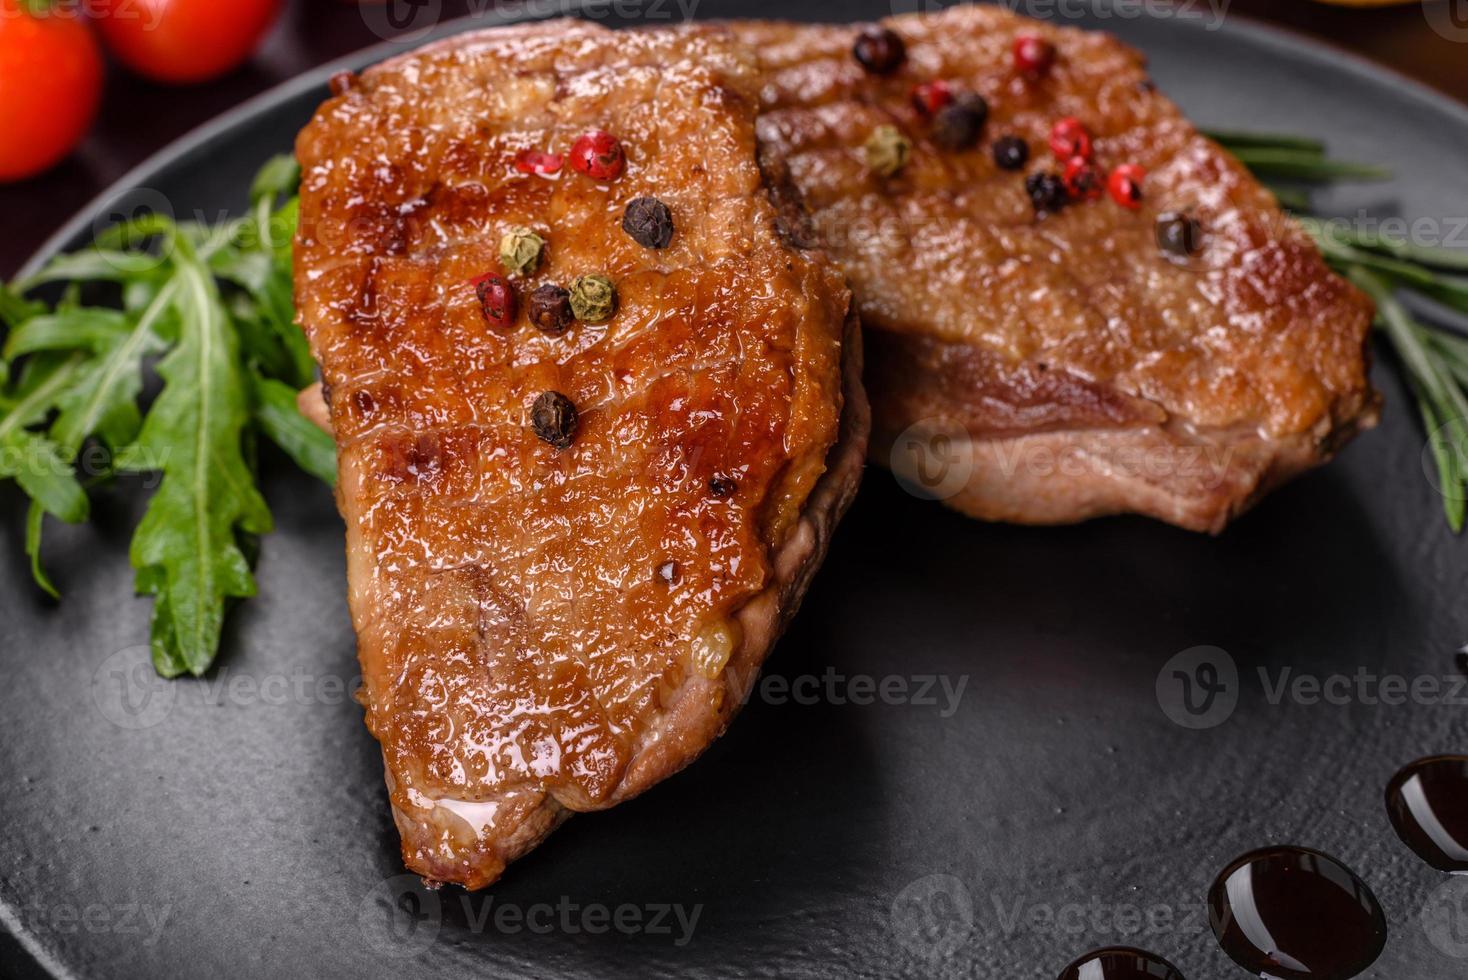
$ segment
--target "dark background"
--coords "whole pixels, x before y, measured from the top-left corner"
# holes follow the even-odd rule
[[[261,468],[279,530],[261,548],[260,594],[233,613],[220,666],[208,679],[165,682],[171,713],[148,728],[123,728],[108,715],[116,665],[143,666],[150,602],[134,599],[126,545],[145,498],[131,487],[96,495],[95,521],[48,531],[47,563],[68,600],[58,606],[37,595],[20,555],[20,521],[1,521],[0,646],[0,910],[14,911],[29,938],[59,959],[58,977],[367,980],[508,977],[1052,978],[1076,954],[1117,940],[1122,911],[1159,907],[1178,916],[1170,928],[1131,939],[1177,962],[1190,980],[1240,978],[1197,913],[1213,876],[1237,855],[1266,844],[1297,843],[1327,851],[1361,874],[1389,914],[1388,950],[1362,980],[1458,980],[1468,959],[1443,953],[1419,916],[1447,881],[1400,845],[1389,826],[1380,791],[1403,763],[1427,754],[1465,751],[1468,727],[1461,704],[1271,701],[1259,676],[1443,676],[1468,632],[1463,538],[1450,535],[1422,461],[1422,435],[1394,361],[1381,356],[1374,375],[1389,405],[1380,428],[1359,438],[1337,462],[1281,489],[1217,540],[1129,517],[1049,530],[980,524],[910,496],[875,468],[766,676],[971,677],[961,709],[947,718],[929,706],[755,701],[700,765],[613,812],[575,820],[466,910],[453,889],[425,950],[389,935],[380,888],[404,881],[375,746],[351,698],[273,702],[217,694],[223,682],[307,674],[347,682],[358,670],[343,595],[341,524],[325,490],[278,460]],[[1323,135],[1343,158],[1383,163],[1399,176],[1387,185],[1342,184],[1317,195],[1322,215],[1468,216],[1468,116],[1315,52],[1261,37],[1233,15],[1216,34],[1162,20],[1117,23],[1121,36],[1151,54],[1157,79],[1199,122]],[[316,4],[301,4],[253,69],[210,89],[112,96],[107,133],[65,171],[5,194],[9,247],[22,256],[91,192],[169,137],[311,62],[376,39],[355,14]],[[140,179],[185,213],[235,206],[260,159],[286,146],[325,90],[322,77]],[[504,934],[470,924],[492,898],[503,905],[676,902],[706,906],[695,941],[682,948],[654,935]],[[1186,732],[1161,711],[1157,680],[1173,654],[1205,644],[1231,652],[1241,677],[1237,712],[1215,728]],[[1341,25],[1403,69],[1461,75],[1468,46],[1440,43],[1415,7],[1398,12],[1340,13],[1299,1],[1284,10]],[[972,895],[975,919],[961,949],[934,965],[894,913],[938,874],[954,876]],[[78,929],[46,915],[129,904],[170,912],[167,931],[152,944],[119,928]],[[918,0],[865,0],[859,7],[794,0],[702,0],[702,13],[834,17]],[[1102,926],[1060,927],[1005,916],[1099,904]],[[0,978],[44,978],[27,964],[0,922]],[[0,511],[20,513],[12,492]]]
[[[287,11],[252,64],[221,80],[191,88],[164,87],[139,79],[113,65],[97,128],[72,158],[38,179],[0,187],[0,214],[5,214],[7,232],[0,240],[0,277],[10,277],[61,223],[141,160],[180,135],[251,96],[312,67],[381,41],[352,0],[290,0]],[[1434,33],[1418,3],[1374,9],[1335,7],[1305,0],[1231,0],[1225,15],[1257,18],[1320,38],[1392,67],[1463,100],[1468,100],[1468,47]],[[441,0],[444,18],[484,9],[489,0]],[[832,19],[842,19],[840,3],[831,3]]]

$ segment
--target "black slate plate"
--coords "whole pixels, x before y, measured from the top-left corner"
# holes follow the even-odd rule
[[[261,594],[234,614],[220,666],[209,679],[154,683],[143,663],[149,604],[133,598],[125,546],[142,497],[126,488],[100,498],[96,524],[52,533],[47,558],[68,598],[58,608],[38,598],[22,567],[18,497],[5,490],[0,593],[0,923],[0,974],[95,977],[283,977],[708,975],[1053,977],[1076,953],[1116,941],[1153,948],[1197,978],[1243,976],[1216,947],[1201,909],[1212,876],[1237,854],[1270,843],[1303,843],[1332,853],[1360,872],[1386,906],[1392,936],[1371,977],[1428,980],[1468,974],[1468,901],[1395,841],[1380,796],[1396,767],[1426,753],[1468,750],[1462,693],[1387,705],[1353,680],[1343,704],[1270,697],[1279,675],[1447,678],[1467,627],[1464,544],[1449,534],[1420,459],[1423,439],[1391,364],[1375,371],[1390,404],[1384,422],[1330,467],[1283,489],[1217,541],[1132,518],[1042,530],[972,523],[906,494],[882,471],[873,471],[796,623],[768,666],[801,697],[768,686],[699,765],[629,805],[572,821],[487,894],[423,893],[402,875],[375,747],[343,687],[357,672],[345,604],[341,525],[326,491],[278,460],[266,460],[267,491],[279,522],[260,559]],[[1321,196],[1324,212],[1429,218],[1452,232],[1468,213],[1468,111],[1368,64],[1235,19],[1140,16],[1135,3],[1077,21],[1109,29],[1148,52],[1162,87],[1204,124],[1320,134],[1340,156],[1389,163],[1399,179]],[[166,200],[180,215],[238,207],[255,166],[290,142],[324,92],[326,68],[246,106],[152,160],[60,234],[56,246],[81,244],[98,216]],[[1201,644],[1226,649],[1240,677],[1236,710],[1214,727],[1194,730],[1171,721],[1170,657]],[[704,3],[697,16],[873,17],[917,4]],[[907,703],[852,703],[867,688],[856,677],[907,685]],[[955,708],[927,678],[964,686]]]

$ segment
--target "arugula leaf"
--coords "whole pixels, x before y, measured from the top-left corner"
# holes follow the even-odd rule
[[[258,204],[262,202],[273,205],[278,197],[294,193],[299,183],[300,175],[299,164],[293,155],[282,154],[272,158],[258,171],[251,188],[250,197],[252,204]]]
[[[42,566],[40,560],[41,539],[44,510],[34,499],[28,506],[26,524],[25,551],[29,559],[33,579],[41,589],[54,599],[60,599],[60,594]]]
[[[262,432],[291,457],[301,469],[317,477],[329,485],[335,485],[337,475],[335,445],[331,436],[301,414],[298,407],[296,389],[279,381],[255,374],[254,379],[255,394],[255,418]]]
[[[135,534],[130,552],[139,590],[157,596],[150,639],[155,668],[165,676],[203,673],[216,655],[227,599],[255,595],[256,585],[238,535],[268,533],[273,521],[242,449],[250,419],[250,391],[235,330],[211,274],[185,238],[174,239],[173,279],[178,285],[173,301],[181,328],[178,343],[157,367],[166,385],[149,412],[136,442],[119,453],[115,461],[121,470],[161,470],[163,477]]]
[[[31,317],[18,325],[10,333],[4,346],[4,356],[9,360],[31,353],[46,350],[90,350],[95,352],[111,345],[127,328],[127,317],[119,311],[103,309],[80,308]]]
[[[13,478],[40,508],[69,523],[85,521],[89,515],[89,501],[72,469],[70,461],[56,444],[49,439],[26,430],[11,431],[0,439],[0,477]]]
[[[10,393],[10,407],[4,417],[0,417],[0,441],[10,434],[41,422],[49,413],[76,376],[86,357],[78,351],[68,354],[48,353],[28,359],[21,369],[19,378]]]
[[[0,282],[0,324],[8,328],[16,327],[28,319],[44,312],[44,305],[26,300],[19,293]]]
[[[215,656],[229,603],[255,593],[252,566],[272,519],[255,480],[255,446],[262,435],[277,444],[306,471],[330,483],[336,478],[333,442],[300,414],[295,395],[314,378],[315,370],[304,336],[294,323],[291,250],[298,214],[296,163],[284,156],[263,167],[252,188],[248,214],[215,224],[177,223],[163,215],[143,215],[100,232],[91,248],[52,260],[39,275],[9,288],[0,283],[0,364],[0,479],[14,479],[29,497],[24,546],[36,583],[51,596],[57,592],[40,563],[45,514],[69,521],[86,520],[89,502],[74,465],[89,438],[112,450],[110,470],[162,473],[130,549],[138,593],[155,596],[150,635],[155,666],[164,676],[204,672]],[[81,282],[111,283],[122,309],[84,305]],[[155,369],[165,385],[145,417],[139,405],[149,364],[161,354]],[[65,283],[55,307],[26,298],[29,288]]]
[[[27,292],[39,286],[57,282],[102,281],[119,282],[156,273],[164,261],[157,256],[146,252],[133,252],[93,247],[80,252],[57,256],[32,278],[22,281],[16,288],[23,292]]]
[[[79,371],[84,355],[73,353],[62,360],[48,354],[32,359],[23,373],[13,399],[7,399],[6,414],[0,418],[0,477],[12,477],[33,500],[28,510],[25,549],[31,560],[33,575],[40,586],[55,598],[57,594],[53,585],[40,569],[39,558],[41,524],[45,511],[73,524],[89,517],[89,502],[71,470],[70,461],[55,444],[29,431],[26,426],[46,416]]]
[[[82,369],[77,383],[57,401],[58,415],[49,432],[71,459],[75,457],[88,435],[94,434],[115,450],[135,438],[140,424],[140,415],[136,402],[142,390],[142,367],[144,357],[162,350],[163,344],[154,332],[154,327],[167,311],[173,287],[164,288],[126,333],[119,335]]]

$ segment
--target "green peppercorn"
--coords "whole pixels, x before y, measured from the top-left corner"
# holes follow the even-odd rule
[[[882,125],[874,129],[864,145],[868,165],[875,172],[886,177],[895,176],[906,164],[910,156],[912,146],[911,141],[896,127],[891,125]]]
[[[531,275],[539,268],[546,241],[528,227],[515,227],[506,232],[501,239],[499,248],[501,261],[509,274],[525,276]]]
[[[570,304],[576,319],[584,323],[596,324],[605,322],[611,319],[617,309],[617,294],[614,284],[607,276],[597,274],[579,276],[572,282],[570,292]]]

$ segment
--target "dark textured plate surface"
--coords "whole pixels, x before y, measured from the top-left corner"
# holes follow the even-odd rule
[[[882,471],[873,471],[799,617],[769,663],[769,685],[700,764],[627,806],[571,821],[488,893],[420,892],[402,873],[375,747],[344,687],[357,672],[345,604],[341,525],[327,491],[271,458],[265,484],[279,524],[259,562],[260,595],[233,614],[219,668],[207,679],[153,683],[144,664],[149,603],[133,598],[125,545],[143,498],[127,487],[101,497],[96,524],[52,533],[46,555],[67,600],[47,604],[25,577],[17,496],[4,491],[0,575],[0,920],[15,935],[0,944],[0,973],[92,977],[249,977],[807,975],[1050,977],[1084,949],[1120,941],[1156,950],[1196,978],[1243,976],[1216,947],[1201,909],[1212,876],[1238,853],[1276,842],[1325,849],[1360,872],[1386,906],[1392,936],[1371,976],[1425,980],[1468,974],[1468,901],[1395,841],[1380,796],[1396,767],[1425,754],[1468,750],[1463,694],[1450,686],[1454,649],[1468,633],[1464,543],[1449,535],[1420,460],[1423,440],[1396,374],[1384,364],[1375,373],[1389,400],[1385,421],[1332,466],[1280,491],[1217,541],[1131,518],[1041,530],[972,523],[906,494]],[[1322,211],[1431,218],[1449,233],[1468,215],[1468,111],[1365,64],[1229,18],[1217,31],[1204,19],[1087,16],[1148,52],[1158,80],[1201,124],[1320,134],[1340,156],[1389,163],[1399,179],[1321,196]],[[238,207],[256,165],[286,148],[324,92],[326,69],[246,107],[140,169],[123,204],[167,201],[180,215]],[[1200,644],[1225,649],[1239,676],[1237,707],[1215,727],[1194,730],[1169,720],[1179,695],[1168,660]],[[698,17],[740,13],[852,19],[888,13],[890,4],[705,3]],[[1372,678],[1437,678],[1437,692],[1390,704]],[[1319,703],[1274,689],[1298,676],[1352,678]],[[74,243],[117,203],[105,200],[62,235]],[[892,703],[858,704],[882,681]]]

